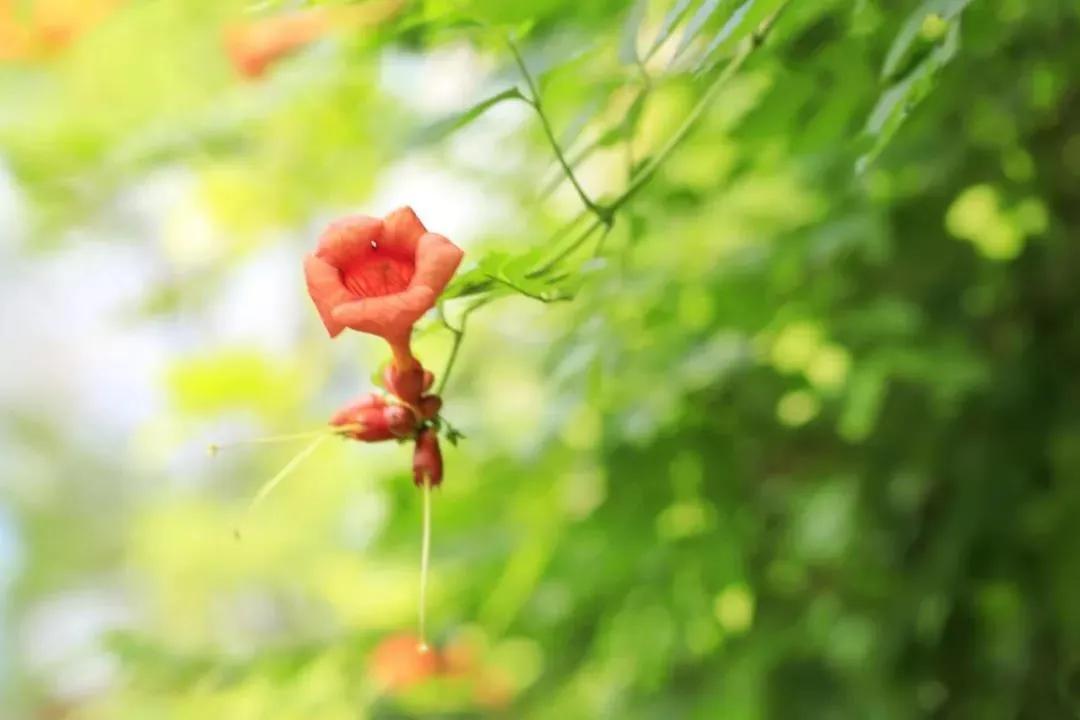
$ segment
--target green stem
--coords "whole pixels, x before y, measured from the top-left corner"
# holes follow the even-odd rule
[[[784,8],[786,3],[764,21],[753,35],[744,41],[739,51],[709,85],[700,99],[675,132],[664,145],[632,179],[628,187],[605,207],[611,216],[603,224],[609,228],[616,212],[650,181],[660,167],[692,131],[720,90],[739,70],[754,50],[762,44],[767,34]],[[530,278],[541,275],[577,250],[602,223],[597,222],[588,228],[583,234],[554,257],[529,274]]]
[[[554,256],[543,263],[528,273],[525,277],[532,278],[539,277],[548,271],[574,252],[598,229],[603,226],[604,227],[610,228],[612,224],[603,222],[598,219],[591,224],[571,243]]]
[[[568,163],[571,168],[576,168],[615,136],[615,134],[621,132],[627,143],[631,141],[634,128],[628,119],[624,119],[607,127],[568,158]],[[540,192],[540,199],[546,199],[556,190],[562,178],[557,176],[553,181],[547,183]],[[651,80],[647,80],[642,86],[638,94],[631,102],[631,106],[645,101],[651,89]]]
[[[583,204],[605,224],[611,224],[611,210],[596,203],[590,198],[581,185],[566,158],[556,138],[552,127],[543,106],[539,90],[519,50],[511,38],[507,38],[507,44],[519,69],[525,80],[531,97],[525,99],[534,109],[538,116],[545,135],[563,171],[578,195]]]
[[[432,487],[430,481],[425,478],[423,487],[421,559],[420,576],[418,625],[419,644],[418,651],[422,653],[430,652],[430,648],[427,642],[426,620],[427,616],[427,592],[429,573],[431,538],[431,497]]]
[[[760,24],[753,35],[744,41],[738,52],[708,86],[702,96],[673,135],[633,178],[621,194],[608,204],[601,206],[591,200],[582,188],[555,137],[541,102],[539,91],[515,43],[507,37],[507,43],[531,93],[531,98],[525,99],[537,112],[546,136],[560,165],[586,208],[597,217],[575,240],[552,257],[527,274],[530,279],[543,275],[582,246],[596,230],[602,227],[609,231],[614,221],[615,213],[649,182],[660,167],[692,131],[724,84],[734,76],[753,52],[761,45],[782,11],[787,7],[786,3]],[[454,339],[450,354],[435,392],[441,394],[458,357],[469,313],[495,299],[490,297],[479,300],[463,312],[460,328],[455,328],[446,321],[441,306],[439,312],[443,325],[453,333]],[[607,231],[600,241],[594,254],[601,254]],[[578,222],[576,217],[569,228]],[[647,85],[642,92],[649,91]]]
[[[438,310],[441,323],[453,334],[453,342],[449,356],[435,390],[434,394],[442,395],[451,373],[456,363],[464,336],[469,315],[475,310],[491,302],[491,298],[484,298],[474,303],[463,311],[459,327],[455,329],[447,320],[442,305]]]
[[[602,233],[593,252],[593,259],[598,258],[602,256],[607,238],[612,230],[612,226],[607,226]]]

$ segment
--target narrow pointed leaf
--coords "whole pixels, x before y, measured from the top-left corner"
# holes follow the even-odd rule
[[[959,22],[951,24],[945,40],[901,80],[896,83],[883,93],[869,116],[864,133],[870,144],[870,149],[857,160],[856,170],[861,173],[881,152],[895,134],[911,112],[931,91],[940,71],[954,56],[959,46]]]
[[[746,0],[734,10],[734,11],[711,41],[693,68],[694,72],[701,72],[712,67],[740,43],[750,36],[771,16],[778,12],[789,0]]]
[[[691,17],[681,37],[679,45],[672,57],[669,67],[677,60],[694,41],[704,28],[706,24],[720,8],[725,0],[706,0],[703,4],[699,7]]]
[[[912,66],[912,55],[917,54],[918,40],[922,36],[924,23],[928,17],[936,16],[946,23],[953,23],[972,0],[927,0],[907,19],[893,41],[886,56],[881,73],[883,79],[893,79],[906,75],[905,68]]]
[[[638,61],[638,54],[637,45],[642,23],[645,17],[648,4],[647,0],[637,0],[628,15],[623,34],[619,55],[620,62],[626,65],[631,65]]]
[[[648,50],[645,55],[644,60],[650,59],[670,36],[678,24],[682,20],[695,0],[677,0],[665,15],[663,19],[660,27]]]
[[[447,136],[456,130],[474,121],[493,106],[508,100],[525,100],[518,88],[514,87],[502,91],[475,104],[462,112],[449,115],[421,129],[413,138],[412,145],[421,145],[435,142]]]

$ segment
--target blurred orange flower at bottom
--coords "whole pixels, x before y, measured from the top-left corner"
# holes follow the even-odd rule
[[[418,638],[407,634],[398,634],[386,638],[377,645],[370,658],[370,673],[378,684],[390,690],[399,690],[419,683],[438,674],[441,668],[441,657],[435,649],[423,648]]]
[[[501,673],[495,670],[488,669],[480,673],[477,678],[474,689],[474,700],[479,706],[495,710],[507,708],[514,698],[514,690],[512,682]]]

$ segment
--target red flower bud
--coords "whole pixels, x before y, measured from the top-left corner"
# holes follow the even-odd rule
[[[421,398],[417,407],[421,419],[426,420],[433,420],[438,414],[442,406],[442,401],[440,397],[435,395],[429,395]]]
[[[412,412],[406,407],[395,404],[388,404],[385,398],[375,394],[368,394],[338,411],[331,418],[330,425],[337,427],[353,426],[344,433],[347,437],[366,442],[373,442],[406,437],[412,432],[415,425],[415,419]]]
[[[441,485],[443,474],[443,466],[441,453],[436,432],[430,428],[424,428],[417,437],[414,451],[413,466],[414,484],[421,488],[427,483],[434,487]]]
[[[416,364],[402,369],[393,361],[384,372],[384,380],[387,390],[407,404],[414,407],[418,406],[423,390],[430,386],[430,382],[433,378],[432,374]]]
[[[419,404],[422,393],[427,391],[433,385],[434,377],[431,372],[415,365],[403,369],[393,362],[384,369],[383,379],[387,390],[408,404],[415,406]]]

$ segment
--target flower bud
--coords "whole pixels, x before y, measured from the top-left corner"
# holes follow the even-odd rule
[[[388,405],[383,411],[384,417],[390,430],[396,437],[401,438],[409,436],[414,430],[416,422],[412,411],[403,406],[397,405]]]
[[[433,385],[434,377],[432,373],[418,366],[406,369],[399,369],[397,365],[390,363],[384,372],[384,382],[387,390],[407,404],[418,406],[422,394]]]
[[[441,453],[436,432],[430,428],[424,428],[417,437],[414,451],[413,466],[414,484],[419,487],[429,484],[433,487],[441,486],[443,474],[443,466]]]
[[[365,395],[333,414],[329,424],[336,427],[349,428],[342,434],[353,439],[368,442],[375,442],[408,436],[412,431],[416,421],[413,414],[408,408],[395,404],[388,404],[385,398],[372,393]]]
[[[421,398],[418,407],[420,418],[424,420],[432,420],[437,416],[442,406],[442,401],[440,397],[435,395],[428,395]]]

